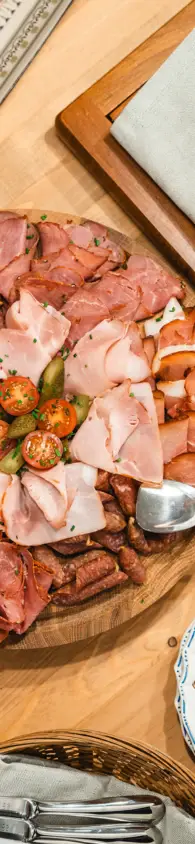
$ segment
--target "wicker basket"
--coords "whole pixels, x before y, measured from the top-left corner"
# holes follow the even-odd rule
[[[58,761],[71,767],[86,771],[90,773],[112,775],[121,780],[141,787],[150,789],[168,796],[174,801],[176,805],[182,808],[190,814],[195,815],[195,778],[192,773],[169,757],[150,747],[133,741],[127,742],[101,734],[96,734],[89,732],[77,732],[53,731],[48,733],[33,734],[0,744],[0,752],[20,753],[37,756],[53,761]]]

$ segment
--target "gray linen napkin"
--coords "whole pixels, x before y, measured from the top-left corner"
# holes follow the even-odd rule
[[[195,28],[135,96],[125,108],[113,124],[111,132],[114,137],[130,154],[174,202],[195,223]]]
[[[18,763],[7,764],[0,759],[0,794],[6,796],[26,796],[41,800],[60,800],[67,801],[97,799],[102,797],[122,795],[131,795],[135,793],[142,793],[142,789],[136,788],[113,777],[93,775],[71,769],[64,766],[54,768]],[[164,844],[195,844],[195,819],[187,815],[172,804],[169,798],[163,798],[166,804],[166,817],[160,825],[164,839]]]

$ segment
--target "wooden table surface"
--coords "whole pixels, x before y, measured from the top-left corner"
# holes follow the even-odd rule
[[[28,652],[0,652],[1,715],[0,739],[4,740],[21,734],[60,728],[98,730],[127,739],[131,737],[148,742],[171,755],[193,770],[194,762],[189,756],[183,740],[174,707],[175,683],[173,667],[178,647],[171,649],[167,640],[174,635],[179,642],[185,629],[194,616],[195,573],[179,583],[167,597],[137,618],[135,622],[110,633],[78,645]],[[85,215],[106,222],[130,235],[139,235],[136,227],[57,139],[54,128],[54,116],[85,89],[188,3],[180,0],[107,0],[75,0],[54,32],[1,107],[0,139],[1,203],[2,207],[43,207]]]

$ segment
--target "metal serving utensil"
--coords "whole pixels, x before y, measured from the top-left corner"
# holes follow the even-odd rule
[[[127,841],[131,844],[138,842],[141,844],[161,844],[162,840],[162,836],[159,830],[155,827],[149,828],[145,825],[134,827],[130,824],[122,825],[116,825],[110,824],[95,826],[80,827],[45,827],[45,829],[36,828],[31,822],[20,818],[5,817],[0,817],[0,840],[1,844],[7,844],[10,840],[14,843],[16,840],[24,843],[33,842],[37,844],[56,844],[56,841],[63,841],[67,844],[87,842],[87,844],[93,844],[94,840],[98,844],[104,844],[108,841],[112,842]]]
[[[140,486],[137,499],[136,510],[136,519],[138,523],[144,530],[156,533],[163,533],[181,531],[192,528],[195,524],[195,488],[189,485],[174,481],[165,480],[160,488]]]
[[[109,822],[128,821],[132,823],[144,823],[157,824],[163,818],[165,811],[165,807],[161,799],[156,796],[144,795],[136,795],[132,797],[108,798],[100,800],[81,802],[48,802],[36,801],[28,798],[12,797],[4,797],[0,795],[0,814],[14,817],[18,817],[29,820],[43,816],[52,816],[52,821],[58,816],[78,816],[78,824],[81,817],[85,823],[90,823],[92,818],[99,823],[102,818]]]

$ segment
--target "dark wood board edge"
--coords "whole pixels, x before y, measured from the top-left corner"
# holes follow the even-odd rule
[[[139,226],[144,232],[178,268],[188,276],[191,281],[195,282],[195,227],[142,169],[110,135],[110,121],[112,110],[131,96],[148,78],[189,32],[195,22],[195,0],[190,4],[146,41],[59,114],[56,118],[56,129],[59,136],[84,165]]]

